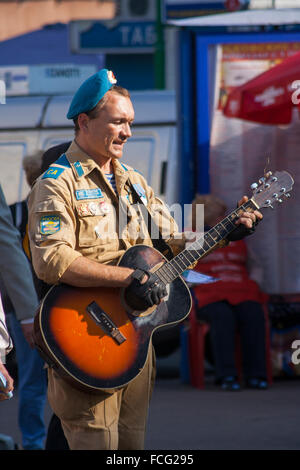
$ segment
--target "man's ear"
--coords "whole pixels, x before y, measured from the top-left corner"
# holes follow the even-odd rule
[[[82,113],[78,115],[78,120],[77,120],[79,128],[84,132],[86,132],[88,128],[89,117],[84,113]]]

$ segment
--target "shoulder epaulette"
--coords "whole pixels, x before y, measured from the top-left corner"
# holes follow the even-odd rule
[[[43,173],[42,179],[49,178],[57,179],[65,170],[67,168],[71,168],[71,166],[65,154],[62,154],[49,168],[44,174]],[[59,167],[55,165],[60,165]]]
[[[52,166],[43,174],[42,179],[49,178],[57,179],[65,170],[65,168],[60,167],[56,166]]]
[[[121,165],[125,170],[126,171],[128,171],[128,169],[122,162]]]
[[[71,166],[66,156],[66,154],[62,154],[58,159],[58,160],[55,161],[55,164],[58,164],[65,167],[70,168],[71,168]]]
[[[133,170],[138,173],[143,177],[145,176],[139,171],[140,170],[135,169]]]

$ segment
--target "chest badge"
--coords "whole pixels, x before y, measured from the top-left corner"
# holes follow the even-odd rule
[[[92,202],[88,204],[88,208],[90,213],[93,215],[105,215],[109,213],[110,211],[109,205],[107,202],[103,201],[101,202]]]
[[[94,202],[86,203],[82,203],[77,207],[78,213],[81,216],[103,216],[109,213],[110,211],[110,205],[106,202],[104,201],[98,202],[92,201]]]

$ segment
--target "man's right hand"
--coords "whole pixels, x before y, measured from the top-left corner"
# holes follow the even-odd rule
[[[167,294],[166,286],[160,278],[154,273],[138,269],[133,272],[132,277],[133,279],[129,286],[125,290],[125,298],[128,305],[135,310],[139,310],[140,311],[145,310],[154,305],[158,305],[161,301]]]

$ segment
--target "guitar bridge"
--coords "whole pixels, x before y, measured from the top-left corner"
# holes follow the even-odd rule
[[[118,328],[114,323],[111,318],[107,315],[95,301],[93,301],[85,308],[95,322],[101,327],[103,331],[111,337],[119,345],[126,341],[126,337],[122,334]]]

